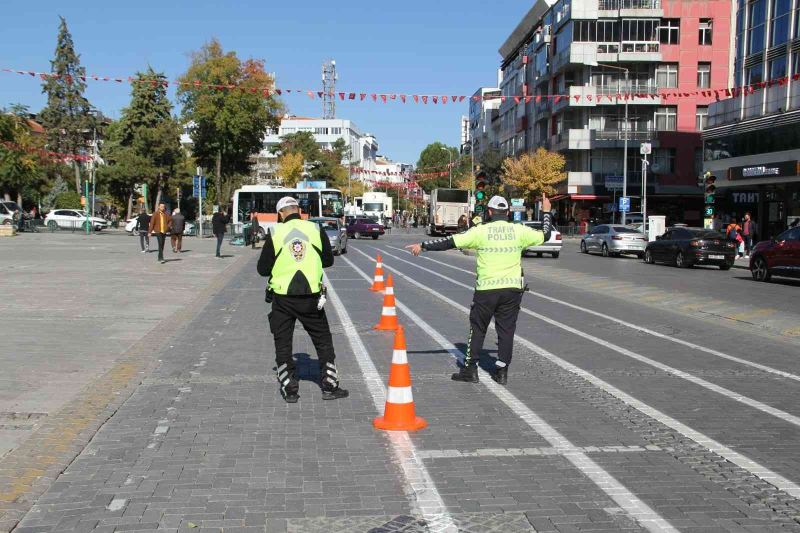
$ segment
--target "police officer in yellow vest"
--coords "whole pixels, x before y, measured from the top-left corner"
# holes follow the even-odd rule
[[[455,248],[477,250],[477,280],[470,315],[470,330],[464,366],[451,377],[454,381],[478,382],[477,364],[488,326],[494,316],[498,337],[498,357],[491,375],[495,382],[505,385],[512,356],[515,329],[525,285],[521,264],[522,253],[526,248],[539,245],[549,240],[551,229],[547,218],[542,232],[520,224],[508,223],[508,202],[502,196],[493,196],[487,206],[490,221],[475,226],[466,232],[445,238],[407,246],[415,257],[423,251],[442,251]]]
[[[348,391],[340,388],[331,333],[324,308],[325,292],[322,282],[323,269],[333,265],[334,258],[328,237],[319,225],[301,219],[299,204],[295,198],[287,196],[280,199],[276,207],[281,222],[267,235],[257,266],[258,274],[269,278],[267,300],[273,303],[268,319],[275,344],[277,373],[281,394],[287,403],[296,403],[299,398],[299,384],[296,376],[292,350],[292,342],[295,323],[298,319],[311,338],[316,350],[320,366],[322,396],[325,401],[348,397]]]

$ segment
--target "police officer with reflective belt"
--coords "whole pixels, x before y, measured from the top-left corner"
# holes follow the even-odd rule
[[[281,394],[287,403],[296,403],[299,398],[299,384],[296,376],[292,350],[292,343],[295,323],[298,319],[311,338],[316,350],[320,366],[322,396],[325,401],[348,397],[348,391],[340,388],[331,333],[324,308],[325,290],[322,284],[323,269],[333,265],[334,258],[328,237],[319,225],[301,219],[299,205],[296,199],[288,196],[280,199],[276,207],[281,222],[267,235],[257,266],[258,274],[269,278],[266,300],[273,303],[268,319],[275,344],[277,373]]]
[[[505,385],[512,356],[515,329],[525,286],[521,263],[522,252],[528,247],[540,245],[550,239],[551,228],[547,218],[542,231],[538,231],[521,224],[508,223],[508,202],[502,196],[493,196],[488,203],[489,222],[474,226],[465,233],[412,245],[406,247],[416,256],[423,251],[442,251],[455,248],[477,250],[477,280],[470,315],[470,330],[464,366],[451,377],[454,381],[478,382],[477,364],[488,326],[494,316],[498,337],[498,358],[492,377],[497,383]]]

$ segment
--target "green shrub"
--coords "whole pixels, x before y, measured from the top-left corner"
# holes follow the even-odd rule
[[[61,192],[55,197],[54,208],[59,209],[82,209],[81,200],[81,195],[74,191]]]

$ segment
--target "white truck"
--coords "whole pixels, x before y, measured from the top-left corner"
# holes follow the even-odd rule
[[[387,220],[391,220],[393,212],[393,204],[392,199],[386,192],[365,192],[363,196],[362,210],[364,216],[375,220],[382,224]]]
[[[459,232],[459,220],[463,216],[468,223],[470,208],[470,194],[469,190],[440,188],[432,191],[430,195],[429,212],[429,222],[426,230],[429,235],[434,236],[442,234],[451,234]]]

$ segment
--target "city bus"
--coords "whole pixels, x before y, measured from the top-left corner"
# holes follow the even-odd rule
[[[246,185],[234,192],[231,217],[231,221],[234,225],[247,223],[253,210],[257,211],[261,236],[263,237],[268,229],[276,224],[278,220],[276,206],[279,199],[285,196],[291,196],[298,200],[301,210],[301,216],[305,219],[312,217],[325,217],[344,218],[344,204],[342,192],[336,189],[326,188],[313,189],[307,188],[288,188],[276,186],[256,185]]]

